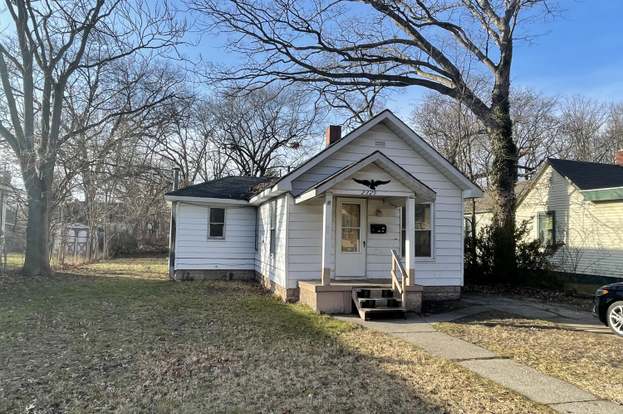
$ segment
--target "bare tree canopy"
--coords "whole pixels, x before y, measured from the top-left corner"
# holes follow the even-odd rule
[[[450,161],[471,179],[479,183],[484,188],[490,188],[490,173],[492,166],[493,154],[485,128],[476,116],[462,103],[438,94],[428,94],[420,105],[415,108],[411,118],[415,128],[437,149]],[[513,121],[513,139],[518,149],[518,165],[519,175],[527,177],[547,158],[561,156],[561,136],[560,132],[561,118],[558,114],[559,106],[557,99],[544,96],[527,89],[519,89],[511,92],[511,117]]]
[[[491,172],[495,198],[494,219],[497,240],[495,266],[501,275],[515,276],[514,214],[518,151],[514,142],[509,99],[514,40],[526,34],[517,32],[528,20],[548,11],[545,0],[319,0],[311,2],[238,0],[190,0],[194,9],[207,15],[212,27],[228,32],[231,37],[229,47],[247,58],[241,65],[210,75],[215,79],[240,82],[247,88],[259,88],[276,81],[325,85],[348,88],[361,87],[377,88],[418,86],[430,89],[461,102],[476,116],[486,129],[494,155]],[[490,92],[481,95],[468,84],[471,77],[486,77],[491,85]]]
[[[234,165],[237,173],[241,175],[254,176],[276,175],[294,165],[310,150],[311,133],[321,112],[304,95],[295,89],[281,90],[273,88],[265,88],[242,95],[226,93],[214,100],[211,107],[215,129],[213,133],[213,143],[226,154]]]
[[[52,186],[59,148],[74,136],[104,123],[107,119],[141,110],[142,104],[108,108],[113,110],[106,116],[100,116],[93,122],[84,122],[63,128],[67,105],[68,90],[81,74],[90,73],[95,69],[116,64],[121,60],[130,56],[136,59],[142,54],[144,59],[156,59],[162,52],[176,46],[185,28],[178,24],[166,5],[143,1],[125,1],[83,0],[68,2],[57,0],[34,2],[23,0],[5,1],[11,28],[0,36],[0,76],[2,93],[0,97],[0,135],[9,145],[18,159],[28,199],[27,246],[24,273],[31,275],[50,273],[48,248],[49,208],[52,197]],[[136,79],[131,74],[128,83]]]

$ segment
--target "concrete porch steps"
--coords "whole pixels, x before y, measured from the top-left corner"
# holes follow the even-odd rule
[[[401,299],[394,296],[394,292],[390,289],[376,288],[360,288],[352,290],[352,297],[358,313],[362,320],[367,320],[381,318],[405,318],[407,309],[403,306]]]

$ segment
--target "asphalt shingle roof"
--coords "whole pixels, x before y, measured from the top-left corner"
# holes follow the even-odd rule
[[[197,197],[239,200],[248,200],[261,191],[271,182],[275,180],[275,177],[230,176],[190,186],[166,193],[169,196]]]
[[[547,160],[553,168],[560,174],[572,181],[580,190],[586,190],[617,187],[623,187],[623,167],[613,164],[598,163],[592,162],[555,159],[551,158]]]

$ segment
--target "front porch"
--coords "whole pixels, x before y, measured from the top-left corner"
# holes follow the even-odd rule
[[[323,285],[322,280],[299,281],[299,302],[308,306],[318,312],[332,314],[349,314],[353,313],[353,291],[364,289],[375,289],[392,290],[392,279],[342,279],[333,281],[327,285]],[[423,287],[418,285],[405,287],[405,302],[403,305],[406,311],[420,312],[422,303],[422,297]]]
[[[322,216],[320,279],[316,280],[299,281],[300,301],[318,312],[331,313],[352,313],[354,304],[362,317],[366,314],[414,311],[419,312],[421,308],[423,287],[416,285],[415,256],[416,204],[433,203],[436,193],[381,153],[376,152],[358,162],[344,168],[295,198],[295,204],[318,206]]]

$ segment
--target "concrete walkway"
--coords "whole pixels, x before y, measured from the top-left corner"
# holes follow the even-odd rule
[[[470,297],[463,300],[470,305],[458,310],[441,314],[427,316],[411,315],[405,320],[377,321],[364,321],[354,316],[340,316],[339,319],[354,323],[397,337],[414,344],[433,355],[454,361],[460,365],[482,376],[521,394],[538,403],[546,404],[559,413],[612,414],[623,414],[623,407],[610,401],[603,400],[573,385],[542,373],[534,369],[498,355],[486,349],[435,330],[433,323],[454,320],[494,309],[513,313],[528,317],[537,317],[545,319],[560,318],[566,323],[576,326],[572,329],[592,330],[600,327],[580,312],[576,313],[570,310],[544,309],[538,303],[525,308],[520,301],[512,299],[508,303],[501,299]]]

